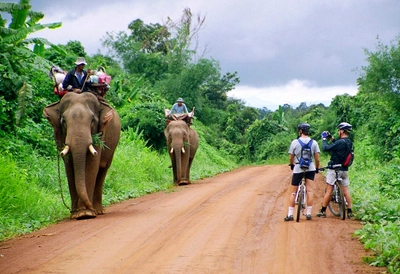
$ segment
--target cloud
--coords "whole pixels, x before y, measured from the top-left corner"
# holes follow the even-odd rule
[[[235,98],[244,100],[247,106],[250,106],[260,108],[266,107],[268,109],[273,111],[277,109],[279,105],[288,104],[295,108],[301,103],[304,102],[308,105],[323,103],[325,106],[329,106],[333,98],[337,95],[347,94],[352,95],[356,95],[357,91],[357,86],[337,86],[323,87],[317,86],[308,81],[300,80],[293,80],[282,86],[275,86],[256,88],[255,87],[238,85],[234,90],[228,92],[228,96]]]
[[[59,1],[31,0],[32,10],[44,12],[45,16],[41,23],[63,22],[63,26],[59,29],[38,31],[36,37],[43,37],[56,44],[65,44],[71,40],[80,40],[89,55],[95,54],[100,49],[103,54],[108,53],[101,47],[101,40],[107,32],[127,31],[128,24],[139,17],[145,24],[164,23],[168,17],[175,21],[180,19],[185,8],[190,8],[195,18],[199,15],[206,17],[205,23],[199,34],[198,53],[202,54],[205,46],[206,57],[218,60],[223,73],[237,71],[240,83],[232,94],[236,94],[240,98],[245,97],[248,104],[257,105],[263,104],[272,109],[281,104],[288,103],[295,106],[304,101],[328,104],[335,95],[345,93],[354,94],[356,90],[356,82],[360,68],[367,65],[364,49],[375,51],[378,36],[382,44],[388,44],[399,35],[399,20],[400,0],[349,0],[326,1],[292,0],[279,1],[273,0],[253,0],[243,1],[221,0],[205,0],[201,1],[189,0],[137,0],[133,1],[121,0],[97,0],[95,4],[88,5],[79,0]],[[290,88],[295,88],[305,94],[299,95]],[[7,0],[14,3],[20,0]],[[242,96],[236,93],[241,91]]]

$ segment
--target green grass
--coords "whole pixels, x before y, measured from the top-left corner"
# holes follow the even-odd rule
[[[364,261],[374,266],[387,266],[389,273],[400,273],[400,201],[399,197],[400,181],[400,166],[395,160],[390,163],[382,163],[376,160],[372,160],[368,162],[364,161],[357,162],[350,168],[351,189],[354,206],[353,207],[357,218],[363,222],[363,228],[354,232],[364,245],[365,249],[373,251],[374,256],[364,258]]]

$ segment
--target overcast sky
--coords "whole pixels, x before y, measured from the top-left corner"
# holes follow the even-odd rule
[[[207,48],[207,56],[219,60],[223,73],[237,71],[241,82],[229,95],[246,101],[247,105],[275,110],[280,105],[289,104],[296,108],[302,101],[308,104],[323,103],[328,106],[335,95],[347,93],[353,95],[357,93],[356,79],[360,74],[360,68],[366,65],[364,49],[376,51],[377,37],[385,44],[389,45],[400,33],[400,1],[396,0],[229,0],[100,0],[93,1],[78,0],[31,0],[32,10],[44,12],[45,16],[39,23],[62,22],[63,26],[57,29],[37,32],[37,36],[47,38],[51,43],[64,44],[71,40],[80,40],[88,53],[106,52],[101,46],[101,40],[106,32],[127,31],[128,24],[136,19],[142,19],[145,24],[166,22],[167,16],[174,20],[179,20],[185,8],[190,8],[193,14],[206,17],[205,25],[199,34],[200,51]],[[13,1],[1,0],[1,2],[19,2]]]

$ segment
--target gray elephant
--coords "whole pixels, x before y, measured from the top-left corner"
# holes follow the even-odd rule
[[[112,107],[105,103],[98,100],[97,97],[89,92],[79,94],[70,92],[63,96],[60,101],[45,107],[43,111],[45,116],[53,126],[55,139],[57,147],[63,159],[67,176],[71,201],[71,219],[83,219],[92,218],[105,213],[102,203],[102,196],[103,184],[108,170],[111,164],[115,150],[119,141],[121,128],[119,115]],[[93,142],[97,137],[101,141]]]
[[[196,131],[189,127],[189,126],[185,121],[181,120],[177,120],[175,121],[171,121],[167,126],[164,131],[166,138],[169,155],[170,156],[173,170],[174,184],[177,185],[185,185],[191,183],[190,178],[190,169],[199,144],[199,137]]]

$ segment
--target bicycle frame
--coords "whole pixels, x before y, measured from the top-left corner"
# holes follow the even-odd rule
[[[295,205],[297,205],[296,223],[297,222],[299,222],[300,218],[301,212],[303,212],[306,207],[306,187],[305,180],[306,182],[305,173],[306,169],[303,169],[303,175],[302,182],[298,187],[295,198]]]
[[[335,171],[335,182],[333,186],[333,190],[331,194],[331,198],[328,204],[328,207],[331,213],[335,216],[339,217],[343,220],[345,220],[346,216],[346,207],[347,203],[343,193],[343,191],[342,187],[340,183],[341,179],[339,177],[339,173],[341,165],[341,164],[325,167],[319,170],[325,170],[325,168],[334,169]]]

